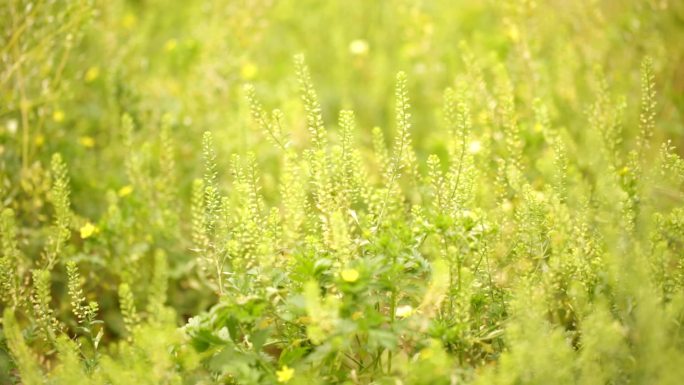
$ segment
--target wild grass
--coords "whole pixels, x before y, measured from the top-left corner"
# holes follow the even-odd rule
[[[1,308],[0,383],[15,384],[623,384],[679,384],[684,373],[684,244],[683,71],[684,7],[677,1],[341,1],[51,1],[10,0],[0,10],[0,297]]]

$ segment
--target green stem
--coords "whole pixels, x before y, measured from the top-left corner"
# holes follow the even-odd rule
[[[395,321],[396,315],[397,292],[396,287],[393,287],[390,300],[390,325],[393,326]],[[390,375],[392,368],[392,359],[393,353],[390,349],[388,352],[388,356],[387,371]],[[396,267],[397,259],[396,253],[392,259],[392,271]]]

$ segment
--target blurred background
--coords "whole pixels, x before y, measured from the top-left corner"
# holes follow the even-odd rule
[[[597,72],[605,73],[611,94],[627,96],[626,121],[635,122],[638,115],[639,63],[646,54],[654,58],[657,77],[659,128],[681,146],[684,99],[684,2],[669,0],[494,1],[416,0],[368,1],[262,0],[178,1],[64,0],[44,1],[8,0],[0,10],[0,98],[0,153],[2,157],[3,197],[20,193],[20,181],[28,182],[54,151],[60,150],[71,165],[77,211],[95,214],[103,207],[105,189],[119,189],[123,182],[120,122],[121,113],[128,112],[135,118],[141,144],[157,135],[162,114],[170,114],[179,148],[179,166],[182,174],[197,174],[200,132],[213,131],[223,153],[240,152],[263,141],[252,133],[241,85],[252,82],[266,107],[282,109],[292,130],[304,134],[303,120],[293,121],[300,110],[292,58],[298,52],[306,55],[329,127],[335,125],[340,108],[354,108],[362,135],[370,140],[370,128],[379,126],[388,133],[391,128],[393,81],[398,70],[408,72],[413,110],[415,144],[419,157],[440,150],[442,140],[437,111],[444,89],[463,79],[476,88],[474,112],[485,123],[489,89],[499,66],[505,66],[515,91],[521,118],[532,115],[532,100],[540,98],[550,107],[552,124],[565,127],[577,136],[587,127],[586,112]],[[191,178],[180,178],[187,193]],[[267,157],[269,147],[266,143],[261,157]]]

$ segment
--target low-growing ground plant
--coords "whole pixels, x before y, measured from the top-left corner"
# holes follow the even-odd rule
[[[684,373],[684,139],[683,5],[676,1],[385,1],[381,2],[292,0],[187,1],[8,0],[0,11],[0,384],[39,384],[680,384]]]

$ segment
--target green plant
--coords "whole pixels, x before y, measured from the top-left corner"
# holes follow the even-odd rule
[[[684,174],[681,78],[682,5],[673,1],[510,1],[500,2],[252,0],[201,2],[60,1],[36,2],[10,0],[0,13],[0,95],[0,300],[4,311],[0,336],[0,383],[17,384],[274,384],[679,384],[683,368],[684,266]]]

